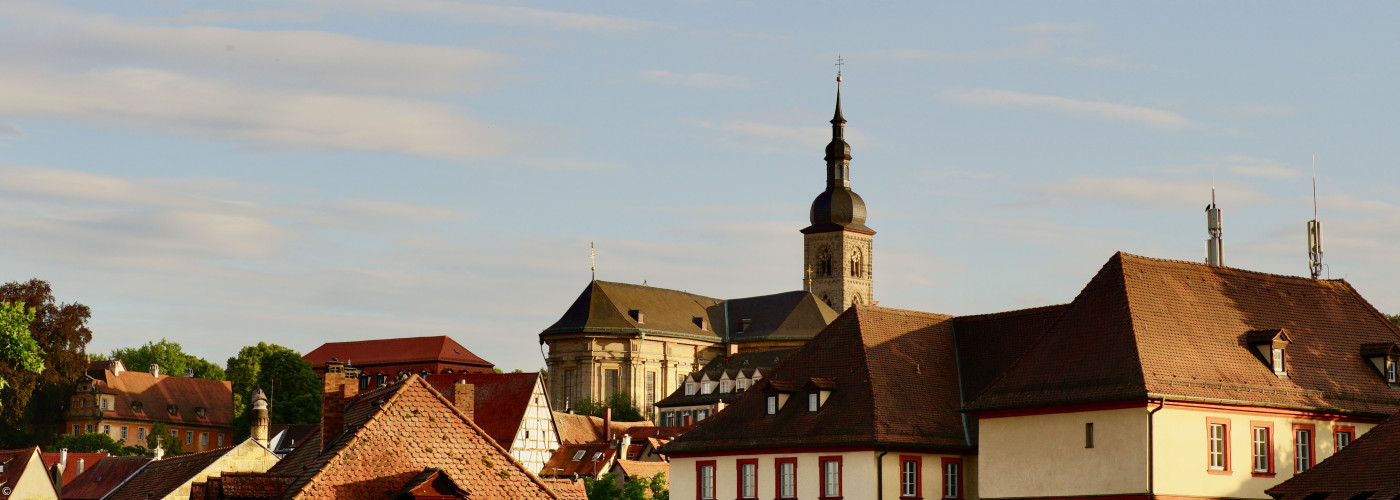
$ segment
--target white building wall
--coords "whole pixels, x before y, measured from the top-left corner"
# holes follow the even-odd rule
[[[543,381],[537,381],[533,390],[530,404],[525,413],[521,426],[510,447],[510,454],[531,471],[538,474],[555,451],[560,445],[548,399],[545,393]]]

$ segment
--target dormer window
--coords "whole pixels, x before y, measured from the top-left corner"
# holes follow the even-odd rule
[[[1286,348],[1292,341],[1285,329],[1263,329],[1250,331],[1245,334],[1245,341],[1262,359],[1276,376],[1280,378],[1288,378],[1287,369],[1287,361]]]
[[[817,412],[820,406],[820,399],[819,394],[815,392],[808,395],[808,412],[813,413]]]
[[[206,409],[203,407],[196,407],[195,410],[196,415],[200,418],[204,418],[206,415]]]
[[[748,380],[741,378],[736,381],[736,387],[737,391],[742,391],[746,390],[747,386],[747,381]]]
[[[808,393],[808,412],[815,413],[827,402],[835,387],[835,380],[828,378],[822,378],[814,377],[809,379],[803,387]]]
[[[730,381],[726,380],[720,380],[720,393],[726,393],[730,392]]]
[[[685,387],[685,393],[687,396],[691,396],[695,394],[696,390],[696,384],[693,382],[686,382]]]
[[[632,309],[628,311],[629,316],[635,321],[640,324],[645,323],[644,318],[644,313],[639,309]]]
[[[171,415],[176,415],[178,410],[176,405],[174,404],[168,404],[167,407],[167,412]]]
[[[777,411],[778,407],[778,399],[776,395],[772,395],[767,397],[767,415],[775,415]]]
[[[708,319],[700,316],[697,316],[692,318],[693,323],[699,328],[704,331],[710,331],[710,325]]]
[[[1390,388],[1400,388],[1400,367],[1396,367],[1400,362],[1400,343],[1373,343],[1361,345],[1361,356],[1367,360]]]
[[[703,382],[701,387],[702,393],[707,395],[713,392],[713,387],[711,382]]]

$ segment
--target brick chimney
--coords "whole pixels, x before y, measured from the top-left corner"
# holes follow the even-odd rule
[[[322,437],[324,446],[329,446],[344,429],[344,414],[345,408],[350,399],[357,395],[359,386],[358,381],[345,373],[344,366],[338,359],[333,358],[326,363],[323,384]]]
[[[474,420],[474,385],[468,383],[464,380],[456,380],[453,385],[452,396],[454,405],[467,417]]]
[[[603,434],[604,442],[611,443],[611,433],[612,413],[611,408],[604,408]]]
[[[158,379],[160,375],[160,365],[152,363],[150,366],[148,371],[153,377]]]

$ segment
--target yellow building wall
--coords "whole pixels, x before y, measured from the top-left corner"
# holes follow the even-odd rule
[[[38,454],[31,454],[30,460],[26,465],[23,473],[16,483],[0,485],[0,488],[9,488],[10,492],[6,500],[57,500],[52,481],[49,479],[43,463]],[[18,464],[10,464],[14,466]]]
[[[190,496],[191,485],[195,482],[206,482],[208,477],[215,476],[230,472],[265,472],[278,462],[277,456],[250,438],[232,449],[218,460],[164,497],[163,500],[188,500]]]
[[[1335,453],[1334,429],[1339,425],[1354,427],[1357,438],[1375,426],[1371,423],[1329,421],[1264,410],[1257,412],[1225,412],[1167,406],[1154,416],[1156,493],[1170,495],[1268,499],[1265,490],[1296,475],[1293,424],[1314,425],[1314,465]],[[1255,477],[1252,468],[1252,422],[1270,422],[1273,426],[1274,477]],[[1207,418],[1228,422],[1228,472],[1211,472],[1208,468]]]
[[[671,498],[677,500],[697,500],[696,462],[713,460],[716,464],[715,500],[730,500],[738,497],[738,459],[757,459],[757,499],[772,500],[776,498],[777,458],[797,458],[796,491],[798,499],[815,499],[820,497],[821,476],[820,469],[820,457],[842,456],[842,498],[846,500],[873,500],[877,499],[876,460],[880,453],[875,451],[767,454],[693,458],[689,457],[671,457],[669,478]],[[977,460],[975,456],[965,456],[903,453],[892,451],[883,457],[883,500],[895,500],[900,498],[899,459],[901,455],[917,455],[922,457],[922,499],[941,499],[942,457],[962,458],[963,462],[964,499],[977,500]]]
[[[1108,410],[979,419],[978,487],[983,498],[1070,496],[1142,493],[1147,491],[1147,407]],[[1094,448],[1086,448],[1085,423],[1094,423]]]

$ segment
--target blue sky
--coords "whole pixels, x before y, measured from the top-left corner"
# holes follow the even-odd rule
[[[1292,276],[1306,273],[1305,221],[1311,217],[1310,157],[1315,154],[1330,276],[1346,279],[1383,312],[1400,312],[1400,176],[1397,172],[1396,6],[1386,4],[1005,2],[995,4],[810,2],[460,2],[443,0],[0,2],[0,279],[49,279],[59,298],[93,307],[94,352],[165,337],[220,363],[243,345],[270,340],[305,352],[326,341],[447,334],[505,369],[542,366],[537,337],[588,284],[588,243],[597,243],[599,279],[665,286],[718,297],[750,296],[801,288],[800,235],[811,199],[824,187],[822,147],[828,139],[837,53],[846,59],[843,101],[853,153],[853,187],[869,205],[876,297],[885,306],[959,315],[1068,302],[1115,251],[1190,261],[1201,260],[1212,174],[1224,214],[1227,265]]]

